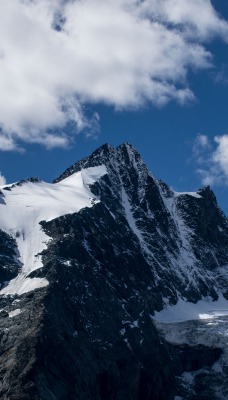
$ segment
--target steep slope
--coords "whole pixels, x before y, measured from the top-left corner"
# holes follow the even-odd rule
[[[220,358],[224,343],[217,346],[213,340],[206,346],[200,341],[191,342],[171,339],[162,324],[157,322],[167,308],[183,302],[182,312],[190,304],[203,299],[208,305],[210,301],[227,297],[228,233],[227,219],[219,208],[213,193],[208,187],[194,193],[176,193],[151,175],[137,151],[128,143],[114,148],[106,144],[86,158],[70,167],[52,184],[40,182],[24,182],[20,185],[9,186],[4,192],[7,217],[0,220],[0,227],[8,233],[27,231],[22,242],[21,235],[14,234],[19,249],[21,266],[18,277],[1,290],[0,307],[5,312],[0,322],[2,328],[1,345],[1,399],[103,400],[157,400],[174,399],[175,395],[193,399],[182,388],[182,373],[205,369],[212,371],[211,365]],[[17,225],[6,224],[17,208],[23,216],[21,220],[14,218]],[[193,396],[213,399],[213,387],[209,396],[196,388]],[[25,252],[32,240],[37,245],[29,253]],[[46,239],[37,240],[37,231]],[[33,282],[46,282],[46,285],[33,285]],[[29,254],[29,259],[23,258],[23,254]],[[36,267],[37,257],[41,263]],[[30,284],[23,284],[29,278]]]
[[[137,151],[128,144],[124,144],[115,149],[108,145],[106,145],[99,149],[90,157],[83,160],[67,169],[55,182],[59,181],[73,172],[102,163],[106,165],[108,173],[104,178],[94,185],[92,190],[115,216],[117,223],[124,219],[128,228],[134,235],[135,244],[139,245],[144,258],[152,268],[155,284],[160,291],[159,284],[162,288],[164,302],[176,302],[180,295],[188,300],[197,301],[203,296],[211,296],[216,299],[221,289],[226,296],[227,279],[224,273],[224,268],[227,264],[228,244],[228,224],[227,219],[219,208],[213,193],[208,186],[196,193],[177,193],[172,191],[162,182],[155,179],[148,170]],[[165,286],[167,289],[164,293]]]

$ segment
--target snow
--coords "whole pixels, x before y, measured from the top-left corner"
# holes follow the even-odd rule
[[[201,198],[203,197],[196,192],[177,192],[173,191],[174,195],[174,197],[178,197],[183,195],[187,195],[197,198]]]
[[[119,331],[121,336],[124,336],[126,332],[126,329],[124,328]]]
[[[10,312],[9,313],[9,318],[12,318],[20,314],[21,314],[21,309],[16,309]]]
[[[5,294],[3,295],[12,294],[16,294],[21,295],[24,293],[35,290],[35,289],[44,287],[48,285],[48,282],[46,278],[32,278],[26,277],[25,273],[22,271],[16,278],[11,281],[10,281],[9,285],[0,291],[0,294]]]
[[[224,316],[228,315],[228,301],[221,294],[216,302],[208,298],[201,300],[196,303],[186,302],[180,298],[176,305],[171,306],[169,305],[159,312],[155,312],[154,316],[152,318],[156,321],[164,323],[175,323],[184,321],[201,319],[201,320],[214,318],[220,316]]]
[[[163,268],[159,261],[156,259],[153,253],[148,247],[148,246],[143,236],[141,231],[137,228],[135,217],[134,219],[132,208],[127,194],[124,188],[122,181],[121,180],[122,186],[121,184],[122,190],[122,203],[127,221],[128,221],[129,226],[134,233],[137,237],[139,241],[141,249],[143,252],[145,258],[146,258],[147,262],[151,264],[155,260],[160,267]]]
[[[171,234],[178,247],[178,251],[174,250],[173,254],[170,252],[167,253],[167,257],[172,267],[173,278],[176,275],[186,288],[186,293],[191,287],[201,291],[199,282],[204,282],[206,287],[214,278],[213,274],[207,269],[199,268],[199,264],[197,259],[193,250],[194,237],[195,233],[194,230],[186,220],[184,211],[180,201],[181,196],[188,195],[196,198],[197,200],[202,197],[196,192],[177,192],[165,193],[162,187],[158,185],[159,190],[165,207],[169,213],[175,229],[171,233]],[[214,257],[215,261],[215,265],[218,265],[216,258]],[[211,252],[210,248],[207,250]]]
[[[125,215],[129,225],[132,230],[138,238],[141,243],[143,240],[140,230],[137,228],[135,219],[134,219],[129,200],[126,192],[122,183],[122,203],[125,211]]]
[[[0,187],[4,195],[4,202],[0,204],[0,228],[4,231],[12,236],[16,240],[18,248],[22,270],[16,278],[10,281],[8,285],[0,291],[0,294],[21,294],[38,288],[48,286],[48,281],[44,278],[29,278],[28,275],[33,271],[43,267],[41,258],[38,254],[47,247],[47,244],[50,239],[44,232],[39,222],[43,220],[48,221],[60,216],[77,212],[86,207],[91,207],[98,201],[91,192],[89,186],[96,181],[107,172],[105,165],[100,166],[88,168],[75,173],[63,180],[55,184],[43,182],[24,182],[23,184],[12,187],[12,185],[7,185],[11,190],[3,190],[6,185]]]

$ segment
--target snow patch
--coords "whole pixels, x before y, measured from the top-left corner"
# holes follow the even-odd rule
[[[9,318],[12,318],[20,314],[21,314],[22,310],[21,312],[21,309],[16,309],[10,312],[9,313]]]
[[[206,298],[195,303],[187,302],[181,299],[178,300],[177,304],[172,306],[170,305],[166,307],[160,312],[156,312],[152,318],[156,321],[164,323],[171,323],[182,322],[190,320],[205,319],[210,319],[215,317],[228,315],[228,301],[221,294],[217,301]]]
[[[121,336],[124,336],[126,332],[126,329],[124,328],[119,331],[119,332]]]
[[[135,219],[134,218],[132,212],[130,203],[126,192],[123,185],[122,183],[122,202],[125,212],[126,218],[130,227],[135,234],[138,238],[141,243],[143,240],[140,230],[137,228]]]
[[[8,286],[1,290],[0,294],[9,295],[17,294],[20,295],[34,290],[40,288],[45,287],[49,284],[46,278],[31,278],[27,277],[23,274],[19,274],[16,278],[11,281],[10,282]]]
[[[188,195],[196,198],[201,198],[203,197],[196,192],[177,192],[173,191],[174,196],[177,197],[184,195]]]

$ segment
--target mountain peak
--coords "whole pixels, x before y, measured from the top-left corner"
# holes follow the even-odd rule
[[[131,151],[136,151],[132,144],[128,142],[125,142],[117,146],[117,150],[120,149],[120,150],[125,149],[127,149]]]
[[[215,202],[211,189],[207,187],[197,192],[178,193],[172,190],[164,183],[153,178],[137,151],[128,143],[124,143],[115,148],[106,143],[87,157],[69,167],[54,183],[36,182],[16,185],[13,190],[4,192],[4,197],[0,194],[0,281],[2,288],[0,295],[1,361],[0,376],[1,380],[0,397],[7,399],[76,399],[100,400],[111,399],[166,400],[179,397],[185,399],[201,398],[199,380],[190,397],[182,384],[182,374],[193,370],[196,378],[204,379],[206,395],[215,398],[208,390],[211,375],[197,373],[200,368],[208,367],[217,360],[221,353],[221,349],[227,347],[225,334],[222,344],[220,329],[211,323],[209,329],[215,330],[212,342],[205,323],[198,321],[188,321],[194,327],[187,336],[184,324],[175,329],[176,324],[166,327],[171,336],[171,343],[161,339],[158,322],[164,320],[167,310],[177,310],[177,318],[183,315],[189,319],[188,308],[199,311],[198,304],[203,303],[203,309],[213,310],[210,305],[225,296],[216,306],[228,310],[228,272],[228,223]],[[179,328],[184,341],[201,336],[200,345],[207,339],[209,346],[222,347],[209,350],[201,346],[178,346],[177,336],[173,335]],[[224,399],[227,394],[227,361],[223,358],[218,369],[211,369],[213,378],[216,373],[224,382]],[[221,357],[227,357],[226,349]],[[202,328],[206,334],[202,338]]]
[[[115,148],[111,145],[107,143],[101,146],[93,152],[90,156],[86,157],[70,166],[58,177],[52,183],[56,183],[62,180],[76,172],[91,167],[97,166],[102,164],[107,165],[113,162],[132,163],[139,162],[142,164],[144,164],[139,153],[138,153],[130,143],[126,142]]]

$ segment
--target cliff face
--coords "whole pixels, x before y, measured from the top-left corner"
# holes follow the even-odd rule
[[[38,257],[29,258],[26,268],[17,266],[18,277],[1,290],[0,306],[3,314],[1,320],[1,399],[104,400],[169,400],[178,395],[185,399],[208,398],[202,382],[192,390],[183,389],[182,374],[206,369],[214,376],[212,372],[214,362],[220,359],[224,345],[215,341],[211,344],[194,342],[170,340],[164,327],[153,320],[154,315],[169,305],[175,305],[181,298],[187,303],[195,303],[204,298],[216,300],[222,295],[227,299],[228,231],[227,219],[217,205],[213,192],[207,187],[195,193],[176,193],[151,175],[138,153],[128,143],[115,148],[105,144],[90,156],[68,168],[53,184],[51,188],[45,188],[47,208],[50,195],[53,200],[53,190],[63,193],[64,202],[71,191],[69,187],[76,179],[78,183],[76,190],[88,203],[76,209],[77,198],[73,198],[68,212],[58,211],[58,217],[52,218],[43,212],[38,215],[45,216],[39,225],[46,244],[40,248],[41,267],[34,267]],[[22,182],[22,187],[9,189],[20,195],[30,188],[32,194],[45,189],[39,181]],[[3,232],[5,246],[11,248],[10,255],[16,256],[15,244],[24,249],[15,233],[15,240]],[[23,239],[26,244],[30,237],[26,232]],[[7,197],[1,206],[7,208]],[[216,397],[212,386],[210,394]]]

